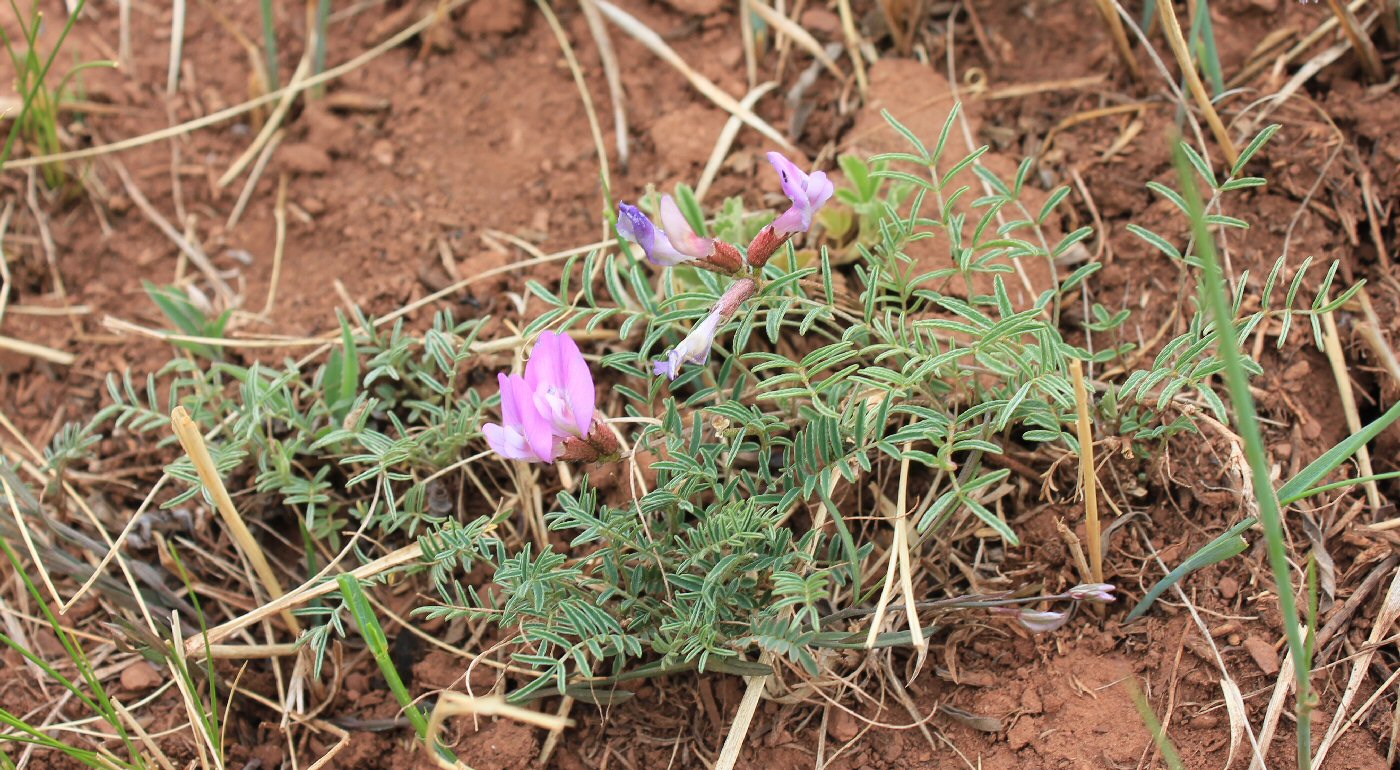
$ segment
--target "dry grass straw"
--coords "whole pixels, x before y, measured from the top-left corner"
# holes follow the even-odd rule
[[[865,70],[862,45],[863,41],[856,27],[854,17],[849,0],[838,0],[838,10],[849,56],[851,60],[860,95],[864,97],[869,89],[868,77]]]
[[[1322,320],[1324,349],[1335,378],[1342,408],[1348,429],[1353,434],[1361,432],[1362,423],[1358,412],[1351,381],[1333,312],[1323,313]],[[1372,476],[1373,472],[1369,450],[1365,444],[1357,449],[1356,456],[1358,467],[1362,476]],[[1381,502],[1377,484],[1374,480],[1364,482],[1367,500],[1373,511],[1380,509]]]
[[[604,142],[596,111],[579,63],[566,33],[549,3],[545,0],[534,0],[544,15],[563,53],[582,101],[598,158],[605,205],[609,202],[607,197],[611,189],[609,165]]]
[[[711,81],[695,70],[654,31],[630,14],[605,0],[593,0],[600,12],[612,22],[658,57],[681,73],[699,92],[718,106],[741,120],[787,151],[795,151],[795,147],[782,134]]]
[[[1095,4],[1113,40],[1119,56],[1127,68],[1132,79],[1137,82],[1142,79],[1142,74],[1134,55],[1124,27],[1114,8],[1111,0],[1095,0]]]
[[[254,140],[217,181],[216,188],[221,190],[239,176],[248,165],[254,162],[279,131],[282,123],[300,91],[297,87],[306,81],[312,62],[311,53],[309,49],[301,59],[289,82],[288,87],[281,92],[281,96],[268,119]]]
[[[131,21],[131,0],[118,0],[119,18],[119,49],[118,59],[121,70],[131,71],[132,58],[131,37],[130,33]]]
[[[1363,340],[1392,380],[1392,385],[1400,390],[1400,365],[1392,348],[1381,335],[1382,325],[1375,311],[1365,287],[1362,287],[1357,295],[1364,319],[1364,323],[1358,324],[1357,329]]]
[[[1299,41],[1280,57],[1257,56],[1226,83],[1227,88],[1233,89],[1247,82],[1260,72],[1276,64],[1280,66],[1288,65],[1333,31],[1340,22],[1335,15],[1320,23],[1318,27]],[[1345,7],[1353,13],[1365,4],[1366,0],[1355,0]],[[1268,51],[1269,47],[1260,46]]]
[[[296,94],[334,80],[365,65],[406,42],[439,20],[439,14],[434,12],[351,60],[297,83],[203,117],[143,135],[92,147],[50,155],[8,160],[5,169],[31,168],[49,164],[105,155],[136,148],[185,134],[238,117],[268,104],[277,102],[289,93]],[[465,4],[471,0],[451,0],[444,11],[450,11]]]
[[[893,530],[893,535],[883,588],[872,618],[865,645],[866,649],[873,649],[881,629],[893,595],[897,574],[912,642],[918,651],[917,667],[921,667],[928,651],[928,641],[924,637],[918,614],[918,598],[913,591],[908,512],[908,490],[910,457],[906,454],[901,461],[896,507],[890,513],[890,523]],[[907,452],[911,446],[906,443],[904,448]]]
[[[767,23],[808,52],[839,81],[845,81],[846,76],[826,52],[823,47],[810,33],[786,16],[778,12],[761,0],[744,0],[744,4]]]
[[[1085,385],[1081,361],[1072,358],[1069,363],[1075,393],[1076,409],[1076,430],[1079,447],[1079,475],[1084,494],[1086,538],[1088,546],[1090,573],[1089,582],[1103,583],[1102,529],[1099,520],[1096,468],[1094,460],[1094,439],[1089,407],[1089,396]]]
[[[4,248],[4,242],[12,216],[14,208],[14,200],[8,200],[0,217],[0,327],[3,327],[3,322],[9,306],[13,281],[9,268],[8,255]]]
[[[625,95],[620,78],[620,67],[617,56],[605,23],[593,0],[579,0],[588,27],[596,45],[607,83],[614,118],[615,140],[620,170],[626,171],[630,158],[630,149]]]
[[[1190,91],[1207,122],[1229,165],[1233,166],[1238,158],[1238,152],[1213,104],[1196,67],[1176,17],[1173,0],[1158,0],[1157,5],[1158,16],[1171,49],[1186,80]]]
[[[759,676],[745,677],[746,687],[733,721],[712,770],[732,770],[736,765],[753,718],[770,676]],[[772,654],[764,650],[758,661],[763,664],[772,664]]]
[[[553,731],[560,731],[573,725],[573,721],[562,716],[540,713],[508,703],[499,696],[474,697],[460,692],[447,691],[439,694],[437,702],[430,715],[425,742],[427,746],[435,746],[439,744],[445,721],[449,717],[467,715],[475,717],[495,716],[508,718],[521,723]],[[461,762],[453,763],[438,756],[433,752],[433,759],[436,765],[447,770],[470,770],[469,766]]]
[[[0,349],[36,359],[63,366],[70,366],[76,361],[76,357],[72,354],[35,343],[25,341],[6,336],[0,334]]]
[[[178,89],[185,30],[186,4],[185,0],[173,0],[172,9],[171,34],[171,43],[166,88],[166,96],[170,97],[175,95]]]
[[[210,494],[217,509],[236,544],[273,600],[283,597],[284,591],[260,546],[252,535],[232,501],[197,425],[182,406],[177,406],[171,413],[171,425],[183,448],[192,461],[204,487]],[[300,633],[300,624],[289,610],[281,613],[285,625],[294,633]]]
[[[202,637],[193,637],[184,643],[188,657],[197,658],[206,654],[206,648],[274,614],[285,613],[306,602],[339,590],[336,581],[322,581],[323,574],[318,574],[295,589],[264,605],[212,628]],[[389,570],[418,560],[422,555],[421,545],[415,543],[396,550],[347,573],[358,580],[363,580]]]
[[[1351,9],[1339,0],[1328,0],[1328,4],[1346,36],[1357,53],[1363,70],[1371,81],[1378,82],[1385,79],[1385,73],[1377,49]],[[1390,9],[1393,18],[1394,10]]]
[[[1400,570],[1397,570],[1388,589],[1365,645],[1353,661],[1352,668],[1346,687],[1336,708],[1327,732],[1318,747],[1314,762],[1315,766],[1321,767],[1328,751],[1365,711],[1369,706],[1359,709],[1352,719],[1346,720],[1341,719],[1369,675],[1372,661],[1390,633],[1392,627],[1400,617]],[[1384,692],[1389,689],[1389,682],[1376,692]]]
[[[742,124],[741,120],[736,116],[731,115],[722,129],[715,145],[706,163],[695,189],[696,201],[703,201],[715,179],[737,136]],[[752,109],[759,99],[778,85],[775,81],[768,81],[753,88],[741,101],[741,105],[748,109]]]
[[[285,130],[277,130],[260,152],[233,208],[225,224],[225,231],[231,231],[235,228],[248,204],[264,171],[274,152],[285,136]]]
[[[277,195],[274,209],[275,239],[273,261],[267,296],[261,315],[265,318],[269,317],[276,303],[276,298],[284,258],[287,230],[287,199],[289,178],[288,174],[282,173],[279,178]]]

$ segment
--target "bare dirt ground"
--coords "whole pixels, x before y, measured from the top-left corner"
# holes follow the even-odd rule
[[[478,0],[423,35],[330,83],[324,99],[294,109],[238,223],[225,226],[248,175],[221,189],[216,182],[251,142],[266,111],[79,164],[87,185],[79,195],[25,194],[33,183],[20,168],[0,176],[0,194],[15,207],[4,242],[12,298],[0,334],[75,355],[70,365],[0,350],[0,409],[35,446],[45,446],[64,422],[85,418],[105,403],[104,376],[116,370],[143,376],[169,358],[169,346],[112,321],[159,329],[163,322],[141,285],[197,273],[133,197],[121,175],[181,231],[188,227],[246,309],[230,326],[232,336],[301,338],[335,330],[337,307],[386,314],[466,277],[544,253],[601,239],[599,167],[583,104],[554,36],[535,6],[520,0]],[[855,3],[857,25],[879,50],[863,103],[854,85],[821,72],[796,107],[781,97],[812,60],[797,50],[758,61],[759,76],[783,85],[755,109],[829,169],[835,153],[876,149],[890,137],[877,112],[886,108],[931,142],[955,98],[963,98],[976,144],[991,144],[990,165],[1037,153],[1044,185],[1077,182],[1063,230],[1093,223],[1090,251],[1105,263],[1094,290],[1135,312],[1120,334],[1152,356],[1191,311],[1178,271],[1122,227],[1132,221],[1169,233],[1185,228],[1143,183],[1171,176],[1167,136],[1177,114],[1151,58],[1137,46],[1144,81],[1133,83],[1089,3],[930,3],[911,55],[896,53],[875,3]],[[1041,638],[973,625],[946,629],[908,689],[909,707],[891,695],[848,698],[846,710],[773,700],[760,707],[740,768],[873,768],[1161,767],[1124,683],[1136,679],[1191,768],[1226,768],[1232,736],[1214,653],[1184,605],[1169,594],[1145,621],[1123,627],[1124,603]],[[1257,49],[1281,29],[1305,35],[1329,17],[1328,7],[1281,0],[1229,0],[1211,4],[1225,75],[1266,62],[1222,107],[1241,135],[1274,120],[1284,127],[1255,165],[1270,185],[1244,194],[1232,212],[1256,226],[1231,246],[1232,269],[1262,278],[1280,254],[1340,261],[1344,285],[1364,277],[1389,340],[1400,336],[1400,288],[1393,270],[1400,189],[1400,115],[1396,44],[1377,34],[1390,80],[1368,84],[1353,52],[1328,65],[1264,117],[1252,101],[1275,92],[1335,36],[1278,65],[1279,48]],[[164,95],[170,22],[166,4],[133,2],[134,57],[127,68],[86,77],[86,99],[103,107],[68,127],[77,148],[136,136],[212,113],[250,98],[250,56],[234,35],[261,39],[257,3],[190,4],[180,88]],[[1210,434],[1179,437],[1149,461],[1108,450],[1102,476],[1130,524],[1114,529],[1109,553],[1112,578],[1134,599],[1162,574],[1154,554],[1173,566],[1241,516],[1227,441]],[[736,677],[675,677],[637,685],[635,699],[608,710],[575,705],[576,720],[550,761],[550,767],[702,767],[713,761],[743,689]],[[612,195],[623,199],[697,179],[727,116],[637,43],[614,30],[630,122],[631,156],[625,169],[612,158]],[[1395,566],[1396,534],[1362,526],[1395,516],[1393,504],[1374,511],[1352,492],[1308,513],[1321,523],[1336,582],[1321,621],[1350,617],[1319,645],[1315,736],[1324,733]],[[1242,557],[1197,573],[1185,586],[1257,726],[1279,679],[1282,630],[1260,540]],[[1316,348],[1298,343],[1260,356],[1267,374],[1257,382],[1274,460],[1285,477],[1348,433],[1331,365]],[[1055,490],[1041,496],[1045,459],[1026,449],[1007,517],[1028,545],[1008,552],[1000,572],[1011,581],[1047,580],[1074,570],[1055,521],[1078,521],[1072,466],[1050,473]],[[735,5],[699,0],[618,2],[662,35],[685,60],[731,95],[749,89]],[[136,508],[169,452],[111,439],[80,483],[121,512]],[[342,63],[429,12],[433,3],[339,5],[327,60]],[[483,720],[478,731],[462,726],[458,751],[478,769],[534,767],[546,734],[512,722]],[[228,727],[232,767],[288,767],[275,711],[238,700]],[[1397,695],[1389,691],[1334,747],[1327,768],[1385,768]],[[394,717],[398,708],[364,654],[347,656],[339,693],[322,714],[355,721]],[[354,729],[334,768],[427,767],[404,730]],[[764,137],[742,130],[709,200],[733,194],[769,206]],[[1364,419],[1392,403],[1400,391],[1344,325],[1348,371]],[[521,321],[518,271],[478,283],[442,301],[511,325]],[[575,48],[612,152],[610,112],[602,65],[577,5],[556,7]],[[95,3],[69,43],[77,58],[116,57],[117,4]],[[462,686],[463,660],[406,643],[416,692]],[[808,2],[798,19],[821,43],[844,40],[834,7]],[[306,20],[292,5],[280,19],[283,77],[295,69]],[[272,305],[259,315],[273,288],[279,185],[285,179],[287,227]],[[1292,729],[1285,715],[1268,753],[1269,767],[1293,766]],[[1362,685],[1359,704],[1400,664],[1387,647]],[[1372,447],[1376,473],[1398,469],[1394,430]],[[298,347],[230,349],[235,361],[278,360]],[[67,617],[77,628],[95,628],[107,611],[92,601]],[[3,697],[43,703],[32,684],[8,680]],[[253,663],[241,686],[272,693],[270,674]],[[884,674],[901,682],[915,671],[911,659]],[[300,746],[302,768],[329,747]],[[1247,766],[1248,745],[1236,748],[1232,767]],[[434,304],[407,316],[421,328]],[[184,719],[172,703],[155,721]],[[410,603],[413,591],[399,591],[389,605]],[[540,266],[524,274],[550,281]]]

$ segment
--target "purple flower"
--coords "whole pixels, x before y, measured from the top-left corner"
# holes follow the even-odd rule
[[[784,194],[792,201],[792,206],[772,223],[773,230],[779,235],[805,232],[810,229],[815,214],[834,194],[834,185],[823,171],[816,171],[809,175],[803,172],[793,163],[778,152],[768,152],[768,159],[780,176]]]
[[[715,336],[722,321],[722,309],[717,306],[698,324],[683,341],[669,352],[666,359],[653,361],[654,373],[658,375],[664,374],[673,381],[678,375],[683,363],[688,362],[699,364],[705,363],[708,359]]]
[[[554,435],[560,438],[567,436],[583,437],[588,434],[593,421],[595,406],[595,385],[587,364],[576,344],[569,336],[545,330],[538,338],[525,368],[524,380],[532,393],[534,406],[549,423]]]
[[[1017,616],[1018,622],[1024,627],[1034,633],[1043,633],[1055,630],[1062,626],[1067,621],[1068,617],[1065,613],[1053,611],[1040,611],[1025,609],[1020,609]]]
[[[1112,603],[1115,599],[1113,593],[1116,589],[1114,585],[1105,583],[1078,584],[1067,592],[1069,597],[1073,600],[1106,603]]]
[[[498,378],[501,394],[502,424],[487,424],[482,427],[483,434],[492,449],[504,458],[531,462],[552,463],[557,455],[555,437],[549,420],[537,409],[533,392],[522,376],[499,373]]]
[[[624,203],[619,204],[618,232],[623,238],[640,246],[650,262],[659,266],[672,267],[694,260],[711,256],[715,250],[714,240],[699,236],[691,227],[672,198],[667,195],[662,197],[660,213],[665,230],[658,229],[646,215],[637,207]]]

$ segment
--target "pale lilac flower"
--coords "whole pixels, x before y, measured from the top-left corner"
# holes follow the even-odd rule
[[[672,267],[697,259],[709,257],[715,250],[714,240],[700,237],[690,226],[672,198],[668,195],[662,198],[660,213],[665,230],[657,228],[647,216],[637,207],[624,203],[619,204],[618,231],[623,238],[636,244],[642,248],[649,261],[659,266]]]
[[[1105,603],[1112,603],[1115,599],[1113,593],[1116,589],[1115,585],[1104,583],[1079,584],[1067,592],[1069,597],[1077,601],[1085,601]]]
[[[669,352],[666,359],[653,362],[654,373],[658,375],[665,374],[673,381],[678,375],[682,364],[686,362],[701,364],[707,362],[718,328],[733,318],[744,302],[755,295],[758,289],[758,283],[750,278],[742,278],[732,282],[716,303],[709,314],[700,322],[682,342]]]
[[[509,459],[547,463],[553,462],[557,454],[555,437],[549,420],[541,414],[535,405],[534,393],[521,376],[499,373],[498,378],[501,395],[502,424],[487,424],[482,427],[483,434],[491,448],[503,457]]]
[[[778,152],[768,152],[768,159],[780,176],[784,194],[792,201],[792,206],[770,225],[778,235],[809,231],[816,213],[834,193],[834,185],[823,171],[815,171],[809,175],[803,172],[793,163]]]
[[[532,395],[533,405],[548,423],[554,436],[562,439],[567,436],[585,437],[589,433],[594,417],[595,403],[595,385],[587,364],[576,344],[568,335],[545,331],[538,338],[525,368],[524,380]]]
[[[669,352],[666,359],[653,361],[654,373],[658,375],[665,374],[673,381],[678,375],[683,363],[688,362],[699,364],[705,363],[708,359],[715,336],[722,321],[722,309],[717,306],[702,322],[696,325],[683,341]]]
[[[1024,627],[1034,633],[1046,633],[1060,628],[1068,619],[1068,615],[1062,612],[1021,609],[1017,615],[1018,622]]]

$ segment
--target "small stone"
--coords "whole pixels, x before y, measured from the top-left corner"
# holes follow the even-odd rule
[[[292,172],[313,175],[320,175],[329,171],[332,164],[331,158],[324,149],[309,143],[282,144],[280,155],[283,165]]]
[[[312,197],[301,200],[300,206],[309,214],[315,216],[325,212],[326,206],[325,202],[318,198]]]
[[[464,18],[463,26],[467,35],[475,37],[495,35],[510,35],[523,29],[526,19],[526,6],[524,0],[478,0],[471,4]]]
[[[724,0],[666,0],[666,3],[678,11],[695,16],[709,16],[718,12],[725,4]]]
[[[803,28],[814,34],[822,34],[833,37],[841,34],[841,23],[839,18],[836,14],[821,8],[813,8],[805,11],[800,18],[800,23]]]
[[[151,690],[161,683],[162,677],[149,662],[141,660],[125,668],[121,674],[120,681],[123,688],[131,692],[143,692]]]
[[[299,121],[307,126],[306,142],[324,148],[329,152],[337,155],[346,153],[353,148],[355,141],[354,127],[346,120],[329,109],[321,102],[314,102],[303,111]]]
[[[1271,644],[1255,636],[1250,636],[1244,640],[1243,645],[1258,666],[1265,675],[1274,675],[1280,670],[1280,664],[1277,652]]]
[[[396,157],[395,149],[392,143],[386,139],[381,139],[374,142],[371,148],[371,155],[375,161],[386,167],[394,164]]]
[[[1040,694],[1033,688],[1027,688],[1022,692],[1021,701],[1021,707],[1024,712],[1028,714],[1037,715],[1042,713],[1044,709],[1043,703]]]
[[[837,708],[831,711],[827,726],[827,731],[831,738],[843,744],[848,742],[855,738],[860,732],[860,726],[855,716],[847,710]]]
[[[1237,596],[1239,591],[1239,583],[1235,578],[1228,576],[1224,576],[1218,581],[1216,586],[1217,590],[1224,599],[1231,600]]]
[[[1299,380],[1307,376],[1311,371],[1311,364],[1305,359],[1300,359],[1285,369],[1283,373],[1283,379],[1287,381]]]
[[[1009,747],[1014,751],[1018,751],[1031,743],[1037,735],[1037,729],[1033,720],[1021,719],[1007,732],[1007,739]]]

